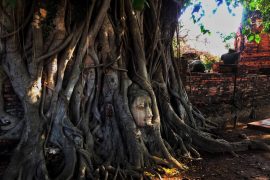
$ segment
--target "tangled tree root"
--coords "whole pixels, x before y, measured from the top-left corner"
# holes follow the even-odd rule
[[[0,124],[1,128],[0,139],[21,139],[16,149],[3,179],[13,180],[48,179],[52,178],[60,180],[73,179],[146,179],[153,175],[160,179],[166,171],[163,167],[184,170],[188,168],[178,158],[197,160],[201,159],[198,149],[212,153],[225,152],[233,153],[255,148],[269,151],[269,145],[257,141],[247,140],[232,143],[218,138],[211,133],[211,129],[215,128],[216,124],[207,122],[200,112],[191,105],[178,71],[179,66],[177,61],[173,58],[172,43],[177,25],[177,20],[184,1],[162,0],[147,1],[148,5],[143,11],[135,10],[133,1],[129,0],[78,1],[71,0],[27,2],[16,0],[16,11],[4,1],[0,1]],[[24,109],[24,117],[20,120],[5,112],[3,96],[3,82],[8,77]],[[138,96],[140,100],[138,104],[133,104]],[[16,33],[8,33],[8,30],[15,30]]]

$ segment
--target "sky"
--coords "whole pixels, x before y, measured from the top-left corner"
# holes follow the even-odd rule
[[[211,31],[211,35],[206,34],[202,35],[200,28],[198,24],[194,24],[191,18],[191,14],[193,7],[191,6],[187,8],[180,18],[181,23],[185,26],[182,29],[182,34],[189,30],[188,43],[191,47],[199,50],[206,51],[218,56],[227,52],[228,51],[225,46],[226,45],[223,41],[218,32],[228,35],[233,32],[236,33],[240,25],[241,21],[243,8],[239,7],[233,9],[234,16],[228,12],[227,8],[225,4],[220,5],[216,13],[214,15],[212,12],[217,6],[215,0],[202,0],[202,6],[205,11],[205,16],[201,20],[205,27]],[[234,39],[227,42],[231,45],[232,49],[234,40]]]

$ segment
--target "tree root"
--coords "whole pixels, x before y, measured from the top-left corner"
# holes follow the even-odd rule
[[[5,175],[5,179],[46,179],[53,178],[58,180],[75,179],[151,179],[145,172],[151,173],[161,180],[164,169],[159,171],[158,167],[175,167],[182,170],[187,170],[186,166],[177,160],[176,156],[192,160],[200,160],[198,149],[213,153],[220,152],[230,152],[236,156],[235,152],[255,149],[270,150],[269,146],[259,141],[247,140],[232,143],[219,139],[208,132],[217,127],[214,123],[208,122],[198,110],[191,105],[181,80],[177,63],[173,59],[171,46],[179,13],[178,7],[174,1],[157,0],[149,3],[150,8],[145,11],[135,11],[131,0],[79,1],[61,0],[56,6],[55,13],[48,10],[47,2],[24,4],[20,1],[16,1],[16,12],[11,8],[6,8],[6,15],[12,14],[17,21],[12,29],[21,32],[1,41],[1,60],[5,73],[0,66],[0,103],[1,139],[22,138],[15,151],[9,167]],[[147,107],[149,117],[145,126],[140,126],[131,111],[128,100],[127,91],[130,79],[142,89],[146,90],[151,101]],[[26,115],[23,120],[16,119],[5,112],[3,106],[3,83],[6,76],[10,79],[15,92],[21,101]],[[42,21],[41,15],[48,13],[56,23],[56,27],[51,27],[55,39],[42,33],[47,23]],[[35,8],[34,23],[19,23],[23,19],[27,21],[33,14],[24,12],[30,9],[30,4]],[[16,24],[22,24],[26,28],[16,30]],[[51,162],[60,166],[54,169],[49,168]],[[23,34],[27,34],[26,48],[21,48],[25,45]],[[51,161],[56,155],[57,163]],[[49,172],[46,168],[46,159],[48,163]],[[45,85],[41,88],[41,80]],[[70,34],[66,37],[66,30]]]
[[[75,148],[71,146],[71,147],[66,146],[64,147],[63,148],[65,158],[64,159],[65,164],[64,168],[60,174],[56,177],[56,180],[65,180],[72,179],[75,169],[75,165],[77,160],[76,159],[76,152]]]
[[[190,135],[192,139],[192,144],[201,149],[208,152],[213,153],[224,152],[228,152],[234,154],[234,152],[242,151],[246,151],[250,148],[254,148],[269,151],[269,146],[263,143],[256,141],[247,140],[239,142],[228,142],[222,139],[213,139],[209,133],[203,132],[202,131],[191,128],[182,122],[176,114],[169,108],[170,104],[164,104],[163,108],[166,108],[165,112],[167,112],[167,117],[171,118],[168,120],[172,120],[173,124],[178,126],[178,129],[181,129]]]

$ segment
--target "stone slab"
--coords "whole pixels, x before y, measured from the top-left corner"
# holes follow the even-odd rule
[[[266,132],[269,132],[270,134],[270,118],[262,120],[261,120],[249,123],[248,123],[247,127],[248,125],[248,128],[259,130]]]

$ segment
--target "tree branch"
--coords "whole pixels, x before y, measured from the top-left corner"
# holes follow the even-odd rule
[[[40,57],[43,52],[44,42],[42,31],[42,22],[46,17],[46,13],[42,14],[39,12],[42,10],[47,11],[45,10],[44,10],[41,4],[38,4],[35,10],[32,22],[33,38],[33,51],[32,55],[33,59],[32,60],[29,64],[28,66],[30,74],[32,77],[33,78],[37,76],[40,72],[42,67],[37,61],[38,57]]]
[[[94,42],[98,32],[101,27],[103,23],[103,21],[105,17],[110,6],[110,4],[111,0],[104,0],[102,5],[99,11],[97,12],[99,13],[95,19],[95,20],[93,24],[93,26],[91,26],[88,36],[89,36],[90,43],[93,43]]]
[[[67,0],[61,0],[58,5],[57,12],[53,22],[55,27],[53,34],[54,36],[53,42],[51,44],[49,48],[49,51],[60,45],[65,39],[66,34],[65,21],[66,1]],[[50,88],[54,88],[55,86],[55,82],[58,66],[58,54],[54,54],[47,60],[49,61],[47,65],[47,83]],[[51,93],[51,91],[49,91],[49,96],[47,97],[50,97]]]
[[[21,30],[28,24],[31,19],[34,9],[34,3],[33,3],[30,11],[28,15],[22,24],[16,29],[12,32],[11,33],[3,34],[0,35],[0,39],[7,38],[17,33]],[[0,10],[1,12],[1,7]]]
[[[2,12],[5,17],[7,17],[10,22],[12,21],[11,17],[6,11],[2,4],[2,2],[0,2],[0,12]]]
[[[46,116],[46,117],[50,117],[51,113],[55,110],[56,105],[58,96],[63,84],[64,75],[68,62],[72,59],[74,52],[76,48],[82,32],[82,30],[84,26],[82,24],[75,33],[71,41],[66,49],[63,54],[60,60],[57,75],[57,81],[55,89],[53,93],[53,96],[51,100],[51,105],[49,110],[47,111]]]
[[[59,53],[61,51],[70,43],[73,38],[74,34],[72,32],[65,40],[64,42],[54,49],[41,56],[37,58],[37,62],[39,63],[44,60],[50,57],[55,54]]]

